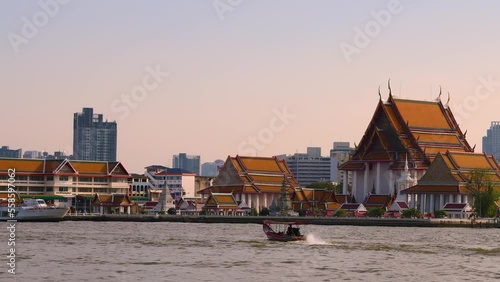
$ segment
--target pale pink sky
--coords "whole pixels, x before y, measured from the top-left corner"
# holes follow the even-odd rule
[[[25,150],[72,151],[72,115],[86,106],[118,123],[118,157],[130,172],[142,172],[144,167],[151,164],[171,165],[172,155],[181,152],[201,155],[202,163],[253,151],[262,156],[305,151],[307,146],[320,146],[326,156],[334,141],[359,142],[371,118],[378,100],[378,86],[382,85],[383,99],[387,98],[387,79],[391,77],[393,94],[412,99],[435,99],[442,84],[444,102],[451,91],[451,105],[470,144],[481,151],[481,140],[492,120],[500,120],[500,56],[498,1],[402,1],[398,4],[389,1],[242,1],[240,5],[214,7],[215,1],[74,1],[59,5],[35,31],[23,36],[24,21],[43,20],[44,9],[35,1],[3,1],[0,5],[0,33],[5,37],[0,43],[0,90],[3,100],[0,116],[3,124],[0,144]],[[148,67],[169,73],[142,98],[127,116],[116,108],[123,105],[120,98],[143,86]],[[284,107],[293,117],[284,124],[275,118],[275,110],[282,111]],[[348,45],[358,51],[347,59],[340,47]],[[357,44],[358,30],[368,29],[367,40]],[[260,140],[258,147],[247,144],[253,136]],[[494,81],[487,87],[482,86],[481,77]]]

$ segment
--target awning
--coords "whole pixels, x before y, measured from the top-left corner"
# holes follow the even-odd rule
[[[67,198],[63,196],[53,195],[21,195],[21,199],[40,199],[53,201],[54,200],[58,200],[64,202],[68,201],[67,200]]]

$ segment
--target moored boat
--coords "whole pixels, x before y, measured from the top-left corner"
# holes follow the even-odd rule
[[[299,225],[303,225],[305,223],[297,222],[281,222],[263,221],[263,230],[269,240],[288,242],[289,241],[300,241],[305,240],[305,236],[300,233]],[[275,229],[272,228],[272,225],[274,225]]]
[[[26,199],[22,202],[17,192],[14,197],[2,197],[0,196],[0,221],[12,220],[23,221],[60,221],[70,209],[67,207],[48,206],[43,199]],[[16,199],[13,201],[9,202],[9,199]]]

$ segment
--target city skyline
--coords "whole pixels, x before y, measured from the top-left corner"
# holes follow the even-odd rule
[[[482,139],[492,120],[498,120],[497,107],[500,101],[500,74],[497,68],[500,61],[495,55],[500,46],[500,41],[493,36],[500,21],[495,14],[500,3],[457,1],[389,1],[351,2],[261,1],[243,2],[234,6],[217,6],[215,1],[182,2],[117,2],[71,1],[66,4],[53,0],[45,3],[59,3],[57,7],[40,6],[39,1],[5,2],[0,10],[0,32],[5,38],[0,44],[0,89],[9,99],[0,117],[7,122],[1,143],[15,149],[72,152],[72,114],[90,106],[119,125],[117,158],[133,172],[142,172],[147,165],[158,164],[172,165],[170,156],[182,152],[201,156],[201,163],[238,155],[270,156],[300,152],[311,146],[330,150],[334,141],[359,142],[375,110],[379,86],[383,100],[388,96],[387,81],[390,77],[393,94],[404,98],[434,100],[442,87],[441,99],[445,104],[451,92],[450,106],[471,146],[477,145],[476,152],[482,152]],[[471,20],[463,21],[465,15]]]

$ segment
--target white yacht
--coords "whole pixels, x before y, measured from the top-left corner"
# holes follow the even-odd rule
[[[25,199],[21,202],[19,197],[16,193],[15,197],[16,201],[12,203],[8,203],[8,197],[3,199],[0,195],[0,221],[12,220],[23,221],[60,221],[69,210],[69,207],[64,207],[48,206],[43,199]]]

